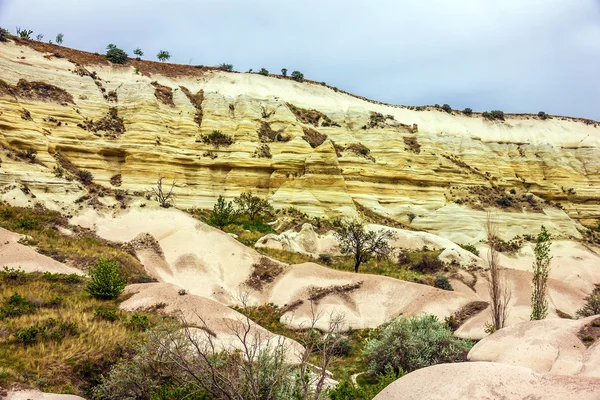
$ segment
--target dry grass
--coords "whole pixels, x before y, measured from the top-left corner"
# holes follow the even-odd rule
[[[31,81],[31,82],[24,79],[20,79],[17,84],[13,86],[1,80],[0,81],[0,95],[8,95],[16,97],[40,101],[54,102],[60,104],[74,104],[73,96],[65,90],[50,84],[43,82]]]
[[[151,280],[147,275],[143,266],[135,257],[122,246],[100,238],[90,231],[76,226],[70,226],[64,216],[57,212],[38,207],[32,209],[0,205],[0,226],[8,230],[30,236],[24,244],[36,247],[38,251],[61,262],[65,262],[83,270],[93,266],[98,258],[104,258],[113,259],[119,262],[122,272],[127,278],[129,283],[140,282],[146,282]],[[75,233],[71,236],[65,236],[55,228],[59,226],[69,228]]]
[[[315,148],[321,145],[327,139],[327,135],[323,134],[322,134],[314,129],[306,127],[302,129],[304,133],[303,139],[309,143],[312,148]]]
[[[139,331],[131,328],[128,322],[130,315],[123,312],[119,313],[120,318],[112,322],[96,318],[94,312],[98,306],[115,306],[119,303],[115,301],[102,301],[91,298],[84,290],[85,282],[81,280],[65,280],[66,275],[52,274],[50,279],[45,275],[39,273],[23,274],[24,279],[14,281],[6,278],[6,274],[0,275],[0,301],[4,304],[5,300],[14,293],[18,293],[36,305],[34,313],[3,319],[0,331],[0,385],[11,383],[19,383],[28,386],[35,386],[45,391],[58,392],[72,392],[83,394],[105,369],[127,350],[140,335]],[[75,333],[53,338],[49,336],[39,337],[33,344],[24,344],[16,339],[15,335],[20,329],[47,325],[49,320],[76,324]],[[158,316],[149,316],[155,322],[159,320]],[[61,299],[53,304],[52,300],[57,298]]]
[[[335,126],[339,127],[340,125],[332,121],[328,116],[321,112],[317,110],[313,109],[304,109],[296,106],[290,103],[286,103],[287,106],[297,119],[299,121],[306,124],[310,124],[316,127],[321,126],[326,127]]]
[[[171,88],[160,84],[155,81],[150,83],[156,88],[154,93],[156,98],[161,102],[166,105],[173,107],[175,106],[173,99],[173,92]]]

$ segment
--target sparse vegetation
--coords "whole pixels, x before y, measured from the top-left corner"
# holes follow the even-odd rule
[[[219,69],[224,70],[222,71],[232,72],[233,70],[233,66],[234,65],[230,64],[223,63],[219,65]]]
[[[282,68],[281,70],[281,74],[285,77],[287,77],[287,71],[289,71],[285,68]]]
[[[106,58],[111,62],[115,64],[126,64],[128,59],[128,56],[126,52],[113,44],[109,44],[107,47]]]
[[[321,145],[327,139],[327,135],[322,134],[314,129],[310,128],[303,128],[304,135],[303,138],[312,148],[315,148]]]
[[[583,318],[591,316],[600,314],[600,289],[596,288],[592,293],[585,298],[585,305],[580,309],[576,313],[578,317]]]
[[[258,73],[261,75],[267,76],[269,75],[269,71],[267,69],[263,68],[261,68]]]
[[[464,114],[468,116],[472,115],[473,112],[471,108],[465,108],[463,111]]]
[[[304,80],[304,75],[299,71],[293,71],[291,74],[292,79],[298,82],[303,82]]]
[[[17,27],[16,30],[17,36],[27,39],[31,39],[31,34],[33,34],[33,32],[32,30],[22,29],[19,27]]]
[[[234,208],[233,203],[227,201],[220,195],[217,200],[213,208],[211,215],[207,221],[210,225],[215,226],[222,230],[226,226],[234,223],[237,217],[237,213]]]
[[[354,271],[357,273],[361,264],[367,261],[372,257],[376,257],[380,259],[384,259],[389,257],[391,249],[388,241],[394,237],[393,231],[384,229],[377,232],[373,231],[367,231],[363,223],[357,220],[350,221],[340,221],[335,228],[335,235],[340,244],[340,250],[342,254],[354,257]]]
[[[550,119],[550,116],[543,111],[539,111],[541,112],[538,112],[537,116],[541,119],[543,120]]]
[[[169,60],[171,57],[170,53],[168,51],[164,50],[160,50],[157,54],[157,59],[162,62]]]
[[[417,140],[417,138],[413,136],[408,136],[410,137],[403,137],[404,142],[406,147],[405,146],[405,150],[408,150],[413,152],[414,153],[419,154],[421,151],[421,147]]]
[[[480,254],[475,245],[469,244],[460,244],[460,248],[461,247],[466,250],[479,257]]]
[[[262,120],[260,128],[257,131],[260,141],[264,143],[277,142],[287,142],[291,140],[291,136],[287,135],[283,135],[284,128],[277,130],[273,130],[268,122]]]
[[[1,27],[0,28],[0,42],[7,42],[10,35],[9,31]]]
[[[85,118],[83,122],[76,124],[80,128],[94,133],[103,132],[110,138],[116,138],[126,131],[123,118],[118,116],[118,112],[116,107],[110,107],[108,113],[100,119],[96,121]]]
[[[173,205],[174,197],[175,196],[173,192],[176,183],[173,179],[170,189],[168,191],[163,188],[163,177],[159,175],[156,186],[151,188],[152,193],[154,194],[155,198],[159,203],[162,208],[168,208]]]
[[[268,201],[257,196],[255,196],[250,192],[242,192],[240,196],[234,199],[234,203],[238,206],[239,213],[245,215],[249,217],[250,221],[254,222],[258,219],[261,219],[272,214],[273,210]]]
[[[223,133],[219,130],[214,130],[209,134],[202,136],[202,141],[206,144],[210,144],[217,148],[222,147],[220,146],[227,147],[234,143],[232,137],[228,135]]]
[[[133,52],[133,54],[137,56],[138,58],[138,59],[142,57],[144,54],[144,53],[140,48],[136,48]]]
[[[58,33],[56,36],[55,40],[56,44],[61,45],[63,45],[62,44],[64,40],[64,34],[62,33]]]
[[[500,110],[493,110],[489,112],[483,112],[482,115],[485,119],[492,120],[498,120],[503,121],[505,120],[504,116],[504,112]]]
[[[269,145],[266,143],[260,143],[257,148],[253,154],[253,157],[262,158],[272,158],[272,156]]]
[[[550,262],[552,258],[550,255],[551,237],[547,230],[542,225],[541,230],[536,239],[536,244],[534,249],[535,259],[533,266],[533,275],[532,279],[533,289],[531,299],[532,310],[530,320],[540,320],[546,318],[548,311],[548,282],[550,267]]]
[[[101,258],[96,262],[96,266],[89,271],[90,279],[86,286],[86,291],[95,298],[102,299],[115,299],[123,290],[127,284],[126,280],[120,271],[118,262]]]
[[[452,113],[453,110],[452,109],[450,105],[446,104],[442,105],[442,110],[448,113]]]

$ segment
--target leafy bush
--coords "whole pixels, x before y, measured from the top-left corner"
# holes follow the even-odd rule
[[[178,294],[178,295],[183,296],[183,295],[187,295],[187,290],[185,289],[179,289]]]
[[[324,264],[329,265],[332,263],[332,259],[330,255],[328,254],[319,254],[318,259],[318,260]]]
[[[509,198],[505,197],[502,197],[496,200],[496,204],[500,205],[502,207],[508,207],[512,206],[512,202]]]
[[[8,41],[9,35],[10,35],[9,31],[0,27],[0,42],[4,42]]]
[[[136,48],[133,52],[133,54],[137,56],[139,58],[141,58],[144,54],[144,53],[140,48]]]
[[[304,80],[304,75],[299,71],[293,71],[291,75],[292,79],[293,79],[298,82],[303,82]]]
[[[25,217],[26,218],[21,218],[15,222],[15,227],[27,230],[31,230],[38,229],[39,225],[37,220],[35,218],[31,218]]]
[[[19,27],[17,27],[16,30],[18,36],[22,38],[31,39],[31,35],[33,32],[32,30],[22,29]]]
[[[269,75],[269,71],[266,69],[265,68],[261,68],[258,73],[262,75],[267,76]]]
[[[133,329],[136,330],[143,331],[147,330],[150,326],[150,321],[148,317],[148,316],[136,313],[134,313],[131,317],[129,322],[129,326]]]
[[[415,264],[411,265],[410,269],[426,274],[429,273],[433,273],[443,268],[443,262],[436,257],[432,255],[428,254],[424,254],[422,258]]]
[[[15,292],[9,298],[4,301],[4,305],[0,309],[0,320],[7,318],[16,317],[23,315],[30,314],[34,313],[36,309],[34,304],[26,298]]]
[[[227,64],[223,63],[219,65],[219,69],[230,72],[233,71],[233,65],[231,64]]]
[[[30,327],[24,328],[17,330],[14,334],[15,339],[19,342],[26,346],[36,343],[39,335],[43,333],[43,327],[31,326]]]
[[[96,262],[96,266],[89,271],[91,280],[86,284],[86,289],[93,297],[101,299],[115,299],[123,290],[127,283],[125,279],[119,271],[119,263],[117,262],[101,258]]]
[[[378,376],[376,384],[362,386],[360,385],[355,385],[349,382],[343,382],[328,390],[326,394],[328,399],[333,400],[371,400],[385,388],[399,378],[395,373],[391,372]]]
[[[0,271],[0,281],[11,284],[21,284],[25,282],[29,279],[30,275],[25,273],[21,268],[11,268],[4,266],[2,271]]]
[[[121,49],[117,47],[113,44],[109,44],[107,47],[106,58],[111,62],[115,64],[126,64],[128,56],[126,52]]]
[[[113,322],[114,321],[115,321],[119,318],[117,308],[113,306],[98,306],[94,312],[94,317],[100,319]]]
[[[485,118],[491,120],[499,120],[504,121],[504,112],[500,110],[493,110],[489,112],[483,112],[482,115]]]
[[[202,141],[206,144],[211,144],[217,148],[221,146],[227,147],[233,143],[233,139],[228,135],[224,134],[219,130],[214,130],[209,134],[202,136]]]
[[[234,199],[234,201],[237,206],[240,213],[249,217],[252,222],[258,219],[261,219],[272,214],[273,210],[271,206],[268,201],[257,196],[255,196],[250,192],[243,192],[240,196]]]
[[[576,312],[577,316],[583,318],[591,316],[600,314],[600,289],[595,289],[591,294],[584,299],[586,302],[584,306]]]
[[[56,43],[60,45],[63,43],[64,38],[64,34],[62,33],[58,33],[55,39]]]
[[[475,246],[476,245],[468,244],[459,244],[460,247],[468,251],[477,256],[479,256],[480,253],[479,252]]]
[[[170,59],[171,56],[169,52],[164,50],[160,50],[157,55],[157,59],[163,62]]]
[[[223,229],[226,226],[235,222],[237,215],[232,203],[225,200],[223,196],[219,196],[214,206],[211,214],[207,221],[210,225],[218,227],[219,229]]]
[[[472,115],[473,112],[471,108],[465,108],[463,111],[464,114],[469,116]]]
[[[287,77],[287,71],[289,71],[285,68],[282,68],[281,70],[281,74],[285,77]]]
[[[448,113],[452,113],[452,109],[450,105],[449,104],[445,104],[441,107],[442,109],[443,110]]]
[[[447,277],[443,275],[438,275],[435,280],[434,285],[437,288],[450,291],[453,291],[453,287],[451,285]]]
[[[549,118],[549,115],[542,111],[539,111],[541,112],[537,112],[539,113],[537,114],[540,119],[545,120]]]
[[[382,374],[391,370],[398,374],[402,371],[410,372],[418,369],[437,364],[459,361],[461,355],[473,347],[471,342],[454,337],[450,330],[431,315],[423,315],[410,317],[400,317],[373,331],[364,349],[363,354],[368,364],[369,371],[376,374]]]
[[[90,171],[86,170],[79,170],[78,172],[78,176],[82,183],[87,184],[91,183],[93,180],[93,175]]]

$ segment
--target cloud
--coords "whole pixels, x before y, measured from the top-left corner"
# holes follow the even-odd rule
[[[198,1],[126,0],[84,1],[0,0],[0,25],[13,30],[18,25],[46,35],[47,40],[60,31],[65,34],[65,45],[102,53],[108,43],[115,43],[129,52],[140,46],[151,59],[161,48],[170,51],[173,62],[213,65],[225,62],[234,64],[237,70],[266,68],[275,73],[283,67],[300,70],[309,78],[331,84],[352,92],[378,100],[400,104],[419,104],[448,103],[457,108],[471,107],[476,110],[502,109],[506,112],[545,112],[600,119],[600,17],[597,0],[477,0],[422,0],[418,2],[399,0],[346,0],[306,0],[299,2],[264,0],[202,0]]]

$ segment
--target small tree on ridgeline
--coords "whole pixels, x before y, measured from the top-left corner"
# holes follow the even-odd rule
[[[538,235],[536,240],[536,244],[534,249],[535,259],[533,266],[533,276],[532,280],[533,286],[531,301],[532,310],[530,320],[540,320],[546,318],[548,311],[548,301],[547,297],[548,287],[548,280],[550,268],[550,262],[552,258],[550,255],[551,237],[543,225],[541,231]]]
[[[299,71],[293,71],[291,75],[292,79],[293,79],[298,82],[303,82],[304,80],[304,75]]]
[[[137,56],[137,58],[141,58],[144,54],[144,53],[140,48],[136,48],[133,52],[133,54]]]
[[[336,228],[335,235],[339,242],[342,254],[346,255],[350,255],[354,257],[354,271],[358,272],[360,265],[374,256],[381,258],[387,258],[392,250],[388,240],[393,239],[394,235],[392,231],[383,229],[378,231],[367,231],[363,223],[357,220],[351,221],[341,221]]]
[[[119,271],[119,262],[100,258],[96,263],[95,267],[90,269],[89,274],[91,279],[86,286],[86,290],[93,297],[107,300],[116,298],[123,290],[127,284],[126,280]]]
[[[169,60],[171,56],[169,52],[164,50],[162,50],[157,54],[157,58],[162,62]]]
[[[253,223],[257,218],[264,218],[264,217],[272,214],[273,210],[271,206],[267,200],[262,199],[258,196],[254,196],[251,192],[244,192],[238,197],[233,200],[238,207],[239,213],[247,215]]]
[[[287,77],[287,71],[289,71],[285,68],[283,68],[282,67],[281,72],[284,77]]]
[[[64,34],[62,33],[58,33],[55,39],[55,40],[58,45],[62,45],[64,38]]]
[[[232,202],[227,201],[220,195],[217,200],[213,208],[212,213],[208,220],[209,224],[217,227],[222,230],[226,226],[234,222],[237,214],[233,206]]]
[[[113,44],[109,44],[107,47],[106,58],[111,62],[115,64],[126,64],[128,56],[127,53]]]

